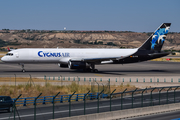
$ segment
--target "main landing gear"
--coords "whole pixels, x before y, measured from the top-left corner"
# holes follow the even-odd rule
[[[89,67],[82,70],[85,72],[89,72],[96,73],[99,71],[96,69],[95,68],[95,64],[91,63],[89,63]]]
[[[98,71],[99,70],[95,69],[95,64],[90,64],[91,68],[91,72],[93,73],[97,73]]]

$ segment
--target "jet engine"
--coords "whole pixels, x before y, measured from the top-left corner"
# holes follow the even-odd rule
[[[80,61],[68,61],[68,68],[71,69],[86,69],[86,62]]]
[[[58,63],[58,66],[64,68],[68,68],[68,64],[64,64]]]

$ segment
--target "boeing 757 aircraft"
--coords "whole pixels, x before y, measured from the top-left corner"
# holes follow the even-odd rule
[[[119,64],[132,63],[145,61],[165,56],[169,54],[161,51],[164,42],[168,32],[170,28],[171,23],[163,23],[144,43],[141,47],[133,49],[99,49],[69,48],[61,48],[63,49],[55,48],[28,48],[13,50],[9,52],[3,57],[2,56],[1,61],[8,63],[17,63],[22,66],[22,72],[25,72],[24,65],[24,64],[33,63],[56,63],[61,67],[67,67],[70,69],[83,69],[84,71],[99,72],[97,71],[99,70],[95,69],[95,65],[100,64]]]

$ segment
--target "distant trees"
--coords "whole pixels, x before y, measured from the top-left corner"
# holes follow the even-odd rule
[[[73,39],[74,43],[80,44],[81,42],[81,40],[74,40]]]
[[[118,46],[116,44],[112,42],[108,42],[105,44],[103,44],[103,41],[99,40],[95,40],[94,42],[92,41],[87,41],[81,42],[81,40],[73,40],[74,43],[81,44],[88,44],[101,45],[105,45],[114,46]]]
[[[9,45],[19,45],[21,44],[17,42],[19,41],[13,42],[9,42],[3,41],[1,38],[0,40],[0,47],[3,47]]]
[[[0,32],[5,33],[9,33],[9,29],[2,29],[2,31]]]
[[[112,42],[108,42],[107,45],[115,46],[117,45]]]
[[[103,41],[97,41],[97,40],[93,43],[96,45],[103,45]]]
[[[1,29],[5,31],[9,31],[9,29]]]
[[[0,47],[6,46],[8,44],[6,42],[1,39],[0,40]]]

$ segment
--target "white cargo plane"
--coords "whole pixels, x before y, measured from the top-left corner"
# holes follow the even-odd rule
[[[96,64],[121,64],[139,62],[148,60],[165,56],[169,54],[169,53],[162,52],[161,49],[165,40],[167,34],[170,28],[171,23],[163,23],[145,42],[141,47],[133,49],[93,49],[86,48],[88,49],[80,48],[61,48],[63,49],[55,48],[28,48],[13,50],[9,52],[3,57],[2,56],[1,61],[8,63],[17,63],[22,66],[22,72],[25,72],[24,65],[30,63],[30,64],[35,63],[56,63],[61,67],[67,67],[71,69],[82,69],[85,71],[98,72],[98,70],[94,68]]]

